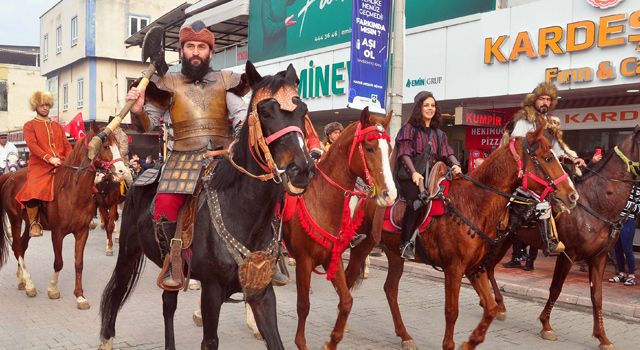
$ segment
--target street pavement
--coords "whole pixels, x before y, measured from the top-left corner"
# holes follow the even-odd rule
[[[0,350],[31,349],[97,349],[99,345],[99,333],[100,321],[98,311],[101,292],[111,274],[117,256],[109,257],[104,254],[105,232],[98,229],[91,232],[85,252],[84,275],[85,296],[91,304],[91,309],[86,311],[77,310],[73,293],[74,270],[73,263],[73,237],[67,236],[64,249],[65,268],[61,272],[59,286],[62,298],[50,301],[46,295],[46,288],[52,271],[53,255],[48,231],[42,239],[33,239],[25,261],[38,290],[36,298],[28,298],[23,291],[18,290],[15,274],[17,265],[12,255],[0,272]],[[540,327],[537,317],[543,307],[541,299],[515,298],[506,295],[508,312],[506,321],[493,321],[482,349],[556,349],[569,350],[597,349],[597,342],[591,337],[592,315],[583,308],[556,306],[552,315],[552,321],[560,340],[553,342],[542,340],[538,335]],[[400,349],[400,340],[395,336],[392,322],[382,287],[386,273],[379,257],[368,278],[354,294],[354,304],[349,322],[350,330],[340,345],[340,349]],[[404,275],[400,287],[400,305],[407,327],[420,349],[440,349],[444,329],[444,292],[441,278],[428,276],[416,267]],[[163,330],[161,292],[155,285],[158,268],[147,262],[145,270],[131,298],[121,310],[116,327],[117,333],[114,345],[116,349],[163,349]],[[314,276],[312,284],[311,309],[307,324],[307,337],[309,349],[319,349],[328,338],[336,316],[337,297],[330,283],[322,276]],[[225,304],[222,311],[219,334],[221,349],[265,349],[264,343],[254,339],[244,324],[244,308],[242,304]],[[196,349],[200,347],[202,329],[194,326],[191,315],[198,303],[199,291],[191,291],[180,294],[175,320],[177,349]],[[297,323],[295,283],[277,288],[279,329],[286,349],[295,349],[294,338]],[[455,342],[460,345],[467,338],[480,319],[483,310],[478,306],[478,297],[471,287],[466,286],[461,289],[459,318],[456,325]],[[640,336],[640,323],[637,318],[621,318],[605,316],[605,325],[609,336],[619,349],[637,349]]]

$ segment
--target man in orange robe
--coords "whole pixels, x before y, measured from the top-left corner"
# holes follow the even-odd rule
[[[48,202],[54,200],[54,180],[53,171],[55,167],[60,166],[65,159],[72,152],[72,147],[66,137],[62,126],[48,117],[50,109],[53,105],[53,97],[49,92],[37,91],[30,98],[31,109],[37,113],[35,118],[25,123],[23,129],[24,138],[30,152],[26,182],[16,197],[18,201],[25,205],[30,223],[30,234],[33,238],[42,236],[42,227],[38,219],[38,208],[41,202]]]

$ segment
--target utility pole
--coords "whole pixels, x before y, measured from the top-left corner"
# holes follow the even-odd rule
[[[391,87],[389,97],[388,110],[393,110],[394,114],[390,123],[390,134],[394,139],[401,126],[402,122],[403,86],[403,71],[404,49],[405,25],[404,17],[405,9],[405,0],[394,0],[392,48],[392,56]]]

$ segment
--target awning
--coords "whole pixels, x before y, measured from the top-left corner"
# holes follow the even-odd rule
[[[226,47],[247,42],[248,32],[249,0],[203,0],[193,4],[186,2],[165,14],[125,40],[126,47],[135,46],[141,46],[146,33],[151,27],[160,26],[165,29],[165,49],[175,51],[179,50],[179,30],[185,22],[191,23],[201,19],[215,35],[216,41],[214,51],[219,51]]]

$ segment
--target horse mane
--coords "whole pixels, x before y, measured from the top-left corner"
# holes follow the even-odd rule
[[[249,171],[254,173],[259,170],[254,161],[250,161],[249,151],[247,146],[249,143],[249,132],[248,123],[244,122],[239,132],[239,135],[230,148],[230,153],[229,157],[233,157],[234,162],[244,167]],[[210,186],[215,190],[220,190],[233,187],[239,183],[238,179],[245,176],[232,165],[229,160],[225,158],[219,162],[215,169]],[[285,71],[283,71],[271,76],[264,76],[262,80],[256,83],[252,88],[254,92],[249,103],[247,116],[245,117],[245,121],[251,113],[256,91],[263,89],[268,89],[273,94],[286,84],[285,75]],[[245,152],[232,152],[235,150],[240,150],[245,148]]]

